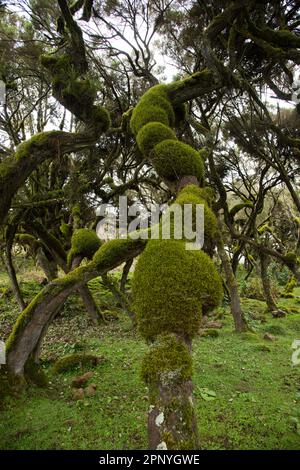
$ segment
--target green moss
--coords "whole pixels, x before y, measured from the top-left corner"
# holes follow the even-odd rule
[[[0,163],[0,179],[4,181],[10,175],[11,171],[14,171],[15,167],[15,159],[12,155],[12,157],[8,157]]]
[[[292,293],[294,289],[297,285],[297,281],[296,281],[295,277],[292,277],[287,283],[284,288],[283,294],[287,294]]]
[[[257,230],[258,233],[260,234],[264,234],[266,232],[272,233],[272,229],[268,224],[264,224],[260,226]]]
[[[111,120],[109,112],[103,107],[101,106],[93,106],[92,109],[91,116],[91,120],[97,123],[101,124],[101,128],[102,132],[106,132],[111,126]]]
[[[130,123],[131,128],[133,133],[136,135],[143,126],[150,122],[159,122],[168,126],[169,124],[169,119],[166,111],[159,107],[150,104],[146,106],[138,106],[134,109]]]
[[[143,154],[147,156],[153,150],[154,146],[161,142],[165,140],[177,140],[176,134],[167,126],[158,122],[150,122],[141,128],[141,129],[138,133],[136,138],[137,144],[140,150]]]
[[[164,140],[164,141],[156,145],[150,155],[151,160],[158,174],[162,177],[170,181],[180,180],[184,176],[195,176],[200,182],[204,176],[204,165],[199,153],[190,146],[179,141],[169,140]]]
[[[123,113],[122,117],[121,126],[123,132],[130,133],[131,131],[130,126],[130,122],[132,114],[134,108],[132,107],[130,107],[127,111]]]
[[[285,261],[287,265],[292,266],[296,264],[297,262],[297,254],[293,252],[288,252],[284,257]]]
[[[93,261],[96,267],[101,265],[101,269],[105,269],[106,267],[113,268],[114,263],[118,263],[119,259],[128,253],[129,255],[135,248],[137,249],[141,246],[145,245],[148,242],[145,240],[141,240],[123,239],[121,238],[108,241],[102,245],[98,251],[94,254]]]
[[[73,354],[61,358],[56,361],[53,367],[53,373],[56,374],[62,373],[67,371],[72,370],[78,367],[88,366],[91,367],[91,366],[96,367],[103,359],[91,354]]]
[[[92,258],[95,253],[99,248],[101,246],[101,242],[97,235],[95,231],[87,228],[83,228],[75,231],[72,236],[71,241],[71,249],[74,255],[81,255],[90,259]]]
[[[35,151],[40,150],[43,148],[48,149],[51,144],[51,140],[61,135],[60,131],[50,131],[38,133],[28,140],[18,145],[16,151],[15,156],[17,160],[28,157]]]
[[[60,230],[64,237],[64,238],[68,239],[70,235],[71,229],[70,225],[66,223],[62,222],[62,224],[60,226]]]
[[[222,298],[223,292],[221,279],[211,259],[203,251],[186,251],[184,241],[170,240],[150,240],[143,254],[139,258],[134,274],[133,285],[134,307],[137,313],[137,319],[139,330],[145,339],[152,340],[160,334],[165,333],[174,333],[183,334],[191,338],[196,334],[200,326],[202,309],[207,311],[217,306]]]
[[[91,115],[91,111],[94,101],[96,97],[96,91],[94,86],[88,79],[84,80],[77,79],[75,80],[68,80],[67,84],[62,88],[61,93],[63,99],[66,106],[85,120],[90,119]]]
[[[186,194],[192,194],[200,198],[201,199],[205,199],[209,205],[211,204],[215,197],[214,191],[212,188],[208,187],[200,187],[193,184],[190,184],[186,186],[180,191],[180,195]]]
[[[142,369],[142,378],[148,386],[152,383],[161,383],[165,386],[171,386],[182,381],[190,379],[192,374],[192,362],[191,355],[187,346],[173,334],[168,334],[164,335],[160,335],[143,358]]]
[[[19,316],[8,339],[6,343],[6,352],[8,353],[13,347],[15,340],[19,336],[30,321],[34,312],[35,308],[44,300],[44,293],[47,289],[47,286],[43,291],[39,293],[23,311]]]
[[[216,217],[205,200],[200,197],[196,195],[197,192],[195,188],[199,189],[194,185],[187,185],[179,194],[174,204],[178,204],[182,206],[186,204],[192,204],[193,206],[192,210],[193,216],[193,230],[197,229],[196,228],[196,205],[204,205],[204,231],[206,239],[213,239],[217,231],[217,221]],[[198,194],[203,194],[200,187]],[[191,191],[189,191],[190,186],[192,186]]]
[[[169,99],[166,91],[167,89],[166,85],[156,85],[148,90],[142,97],[137,106],[142,107],[145,109],[150,105],[159,107],[167,113],[169,124],[172,128],[175,124],[175,115],[173,107]]]
[[[241,210],[248,207],[253,208],[253,203],[251,201],[247,201],[242,203],[237,204],[233,207],[232,207],[230,211],[230,215],[233,217]]]
[[[210,328],[208,329],[206,329],[201,332],[201,337],[218,337],[219,335],[219,334],[218,330]]]

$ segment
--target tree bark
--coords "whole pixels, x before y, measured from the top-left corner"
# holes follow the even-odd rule
[[[178,371],[183,370],[182,357],[178,357],[174,362],[168,364],[168,351],[161,347],[159,341],[152,346],[152,352],[155,351],[155,355],[146,357],[148,368],[154,370],[157,368],[157,354],[165,355],[166,361],[161,370],[157,372],[156,380],[150,381],[149,386],[150,407],[148,417],[148,426],[149,448],[153,450],[196,450],[200,448],[200,444],[196,417],[193,400],[193,386],[191,378],[188,373],[186,377],[178,378]],[[178,337],[174,340],[188,350],[189,356],[191,352],[191,341],[187,342],[182,338]],[[174,350],[175,344],[171,349]]]
[[[234,321],[235,327],[236,332],[240,332],[247,331],[248,327],[241,308],[240,297],[238,291],[238,287],[234,273],[232,267],[230,260],[226,252],[222,236],[222,224],[219,216],[218,219],[218,233],[216,237],[216,243],[218,251],[219,256],[221,260],[223,269],[225,274],[226,281],[230,296],[230,301],[231,313],[233,317]]]
[[[13,264],[11,252],[9,248],[8,249],[7,247],[6,252],[4,257],[7,271],[9,276],[13,292],[14,295],[19,307],[19,309],[21,312],[25,309],[26,305],[24,300],[19,286],[15,269]]]

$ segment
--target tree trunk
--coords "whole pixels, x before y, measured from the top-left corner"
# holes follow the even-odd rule
[[[121,306],[124,311],[131,319],[134,323],[135,317],[134,313],[130,310],[130,307],[129,302],[125,294],[119,289],[117,284],[106,274],[102,276],[102,281],[103,283],[111,292],[120,306]]]
[[[85,285],[78,288],[78,291],[84,303],[84,305],[87,311],[89,318],[94,325],[97,326],[103,319],[102,315],[89,289],[87,285]]]
[[[36,259],[37,263],[41,268],[44,272],[49,282],[50,281],[55,279],[59,276],[58,275],[57,265],[55,261],[49,261],[47,257],[42,248],[38,248],[37,252],[36,253]]]
[[[130,270],[131,267],[133,263],[133,259],[128,261],[127,261],[124,266],[120,283],[120,291],[123,293],[125,293],[126,288],[126,284]]]
[[[268,310],[271,312],[278,310],[278,308],[272,295],[270,281],[267,270],[268,268],[268,256],[260,251],[259,256],[260,256],[261,278],[264,292],[265,300],[267,304]]]
[[[6,249],[5,257],[4,257],[7,270],[10,280],[12,288],[14,295],[19,307],[19,309],[21,312],[25,309],[26,305],[23,298],[18,282],[15,269],[13,263],[10,249]]]
[[[260,258],[261,274],[262,283],[263,287],[265,300],[267,305],[268,311],[271,312],[274,318],[278,318],[286,316],[286,311],[279,309],[273,297],[271,289],[271,285],[267,270],[269,261],[269,257],[265,253],[261,252],[259,254]]]
[[[98,307],[95,302],[93,297],[88,287],[88,285],[85,285],[78,288],[78,293],[80,294],[89,317],[91,321],[95,326],[99,324],[101,319],[103,320],[103,317]],[[71,272],[79,266],[82,260],[82,256],[75,256],[72,262],[72,270]]]
[[[222,224],[220,219],[218,216],[218,234],[216,237],[216,243],[219,256],[221,260],[222,265],[225,275],[226,281],[230,296],[230,301],[231,313],[233,317],[235,326],[235,332],[242,332],[247,331],[248,327],[242,311],[238,289],[238,286],[236,280],[229,257],[226,252],[222,236]]]
[[[152,346],[149,353],[144,357],[142,370],[148,382],[150,405],[148,417],[148,426],[149,448],[152,450],[198,450],[200,446],[196,417],[193,400],[193,388],[190,371],[185,370],[187,362],[192,362],[191,355],[191,342],[187,342],[182,338],[171,335],[167,335],[162,341],[159,337]],[[176,359],[172,356],[179,345],[182,350],[182,355],[178,355]],[[189,358],[186,362],[186,353]]]

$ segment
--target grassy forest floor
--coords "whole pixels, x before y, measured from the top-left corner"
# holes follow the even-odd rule
[[[111,295],[100,286],[100,280],[93,280],[90,285],[101,308],[110,316],[110,321],[96,328],[89,325],[80,301],[75,295],[68,299],[62,313],[51,327],[45,341],[42,353],[43,366],[49,378],[48,389],[32,388],[15,396],[7,397],[0,402],[0,449],[146,449],[147,390],[140,379],[140,369],[141,359],[147,347],[131,326],[130,320],[117,308]],[[217,316],[222,325],[216,337],[209,336],[195,338],[193,351],[195,395],[202,449],[300,449],[300,365],[294,367],[291,361],[293,340],[300,339],[300,288],[296,288],[292,299],[279,299],[279,306],[289,312],[287,318],[273,319],[270,314],[265,314],[265,302],[243,298],[243,307],[254,332],[239,334],[233,333],[233,323],[227,306],[218,309]],[[104,357],[105,361],[93,369],[88,367],[54,375],[52,371],[54,359],[77,351],[90,352]],[[73,377],[91,369],[95,373],[91,380],[97,385],[96,395],[76,401],[72,398],[71,383]],[[6,339],[17,316],[18,310],[13,297],[0,295],[0,339]],[[28,301],[40,288],[40,274],[33,269],[21,275],[21,286],[25,297]],[[0,272],[0,287],[4,288],[9,284],[6,275]],[[273,340],[264,339],[265,332],[274,335]]]

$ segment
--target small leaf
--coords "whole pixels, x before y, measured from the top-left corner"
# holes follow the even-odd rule
[[[213,391],[208,389],[209,388],[200,388],[199,390],[201,398],[206,401],[216,400],[216,392]]]

